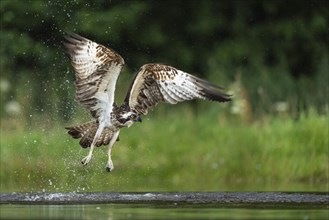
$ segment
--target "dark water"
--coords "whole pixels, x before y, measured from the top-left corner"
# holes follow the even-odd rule
[[[108,220],[121,219],[299,219],[303,220],[312,219],[329,219],[328,209],[329,205],[329,197],[328,193],[308,193],[260,192],[168,192],[137,193],[104,192],[100,193],[4,193],[0,194],[0,215],[1,219],[104,219]]]
[[[307,210],[295,209],[256,209],[226,208],[190,207],[149,207],[146,205],[110,204],[98,204],[88,205],[84,204],[78,205],[3,205],[0,206],[0,215],[1,219],[105,219],[109,220],[122,219],[299,219],[303,220],[310,219],[328,219],[328,211],[325,209],[311,209]]]

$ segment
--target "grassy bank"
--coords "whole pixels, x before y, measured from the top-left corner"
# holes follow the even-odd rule
[[[73,140],[66,134],[62,126],[56,126],[51,129],[33,129],[26,131],[1,131],[1,192],[16,191],[151,191],[233,191],[237,190],[278,191],[327,191],[328,184],[328,118],[312,113],[301,117],[297,120],[286,118],[271,118],[262,122],[250,124],[244,124],[240,122],[232,122],[215,113],[195,115],[188,112],[177,114],[168,114],[164,117],[154,116],[144,120],[142,124],[136,124],[131,128],[121,130],[120,141],[116,143],[112,157],[115,167],[114,172],[106,173],[105,166],[107,161],[106,152],[104,147],[96,149],[91,163],[84,168],[79,161],[87,154],[87,150],[79,148],[77,140]]]

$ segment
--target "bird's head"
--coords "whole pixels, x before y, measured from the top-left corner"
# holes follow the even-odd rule
[[[129,127],[135,122],[142,122],[142,120],[140,116],[137,113],[130,111],[126,112],[120,112],[117,117],[117,121],[121,124],[121,126],[125,127]]]

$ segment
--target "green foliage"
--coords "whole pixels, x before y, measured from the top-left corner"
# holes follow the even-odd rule
[[[127,66],[123,73],[127,74],[125,85],[132,78],[132,74],[143,64],[149,62],[160,62],[169,64],[186,71],[211,80],[217,84],[229,87],[239,74],[241,80],[241,84],[249,98],[250,110],[255,119],[270,113],[275,113],[273,106],[278,102],[285,102],[291,115],[295,117],[312,106],[322,113],[326,113],[327,97],[328,71],[328,50],[327,33],[329,8],[327,1],[318,0],[308,1],[221,1],[212,0],[200,1],[116,1],[99,0],[90,2],[80,0],[72,1],[21,1],[1,0],[0,5],[1,24],[0,37],[0,63],[1,81],[9,82],[10,88],[1,92],[1,118],[11,113],[4,107],[12,101],[16,101],[22,106],[25,116],[47,112],[65,121],[72,117],[73,109],[72,100],[74,95],[73,88],[74,75],[71,67],[63,52],[61,44],[64,31],[73,31],[105,45],[112,47],[125,57]],[[28,91],[26,96],[30,101],[28,105],[23,102],[21,91]],[[118,93],[126,93],[123,89],[118,88]]]
[[[328,135],[327,119],[314,112],[304,115],[296,121],[291,119],[271,119],[261,124],[245,125],[238,122],[233,123],[214,111],[207,115],[196,115],[185,107],[184,116],[176,113],[166,114],[162,117],[157,116],[131,128],[121,130],[120,141],[114,146],[112,158],[115,168],[113,172],[107,174],[105,167],[107,160],[105,147],[97,148],[91,163],[84,167],[80,164],[80,160],[88,153],[86,149],[79,149],[78,141],[70,138],[59,125],[51,129],[34,130],[19,133],[1,132],[1,192],[16,191],[55,191],[59,192],[72,191],[232,191],[236,190],[277,191],[325,191],[328,186]]]
[[[1,191],[86,191],[201,190],[326,190],[328,179],[328,63],[328,0],[293,1],[229,1],[206,0],[200,1],[119,1],[97,0],[90,2],[82,0],[68,1],[0,0],[0,58],[1,175]],[[113,157],[116,168],[112,174],[105,173],[105,149],[97,149],[91,164],[86,167],[80,166],[80,161],[86,154],[86,150],[78,150],[78,142],[67,137],[62,127],[73,122],[82,123],[90,115],[74,102],[74,73],[62,47],[64,31],[72,31],[113,48],[125,58],[126,64],[117,84],[117,102],[121,103],[134,73],[143,63],[154,62],[166,63],[225,87],[234,95],[233,102],[219,105],[196,101],[172,106],[160,105],[142,125],[123,130],[121,141],[116,144]]]

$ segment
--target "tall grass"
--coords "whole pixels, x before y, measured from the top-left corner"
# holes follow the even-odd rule
[[[105,171],[107,159],[105,147],[97,148],[91,162],[85,167],[80,164],[80,160],[87,154],[87,150],[79,147],[77,140],[73,140],[66,134],[62,126],[56,125],[52,128],[46,128],[16,131],[1,130],[1,192],[18,191],[54,191],[58,192],[69,191],[226,191],[240,190],[245,191],[255,190],[260,191],[326,191],[328,187],[328,119],[313,112],[303,115],[297,120],[289,118],[272,117],[261,122],[249,124],[227,119],[214,111],[209,111],[209,114],[195,114],[188,110],[177,113],[169,112],[162,114],[151,115],[140,124],[136,124],[131,128],[122,130],[120,134],[120,141],[115,144],[112,157],[115,168],[110,174]]]

